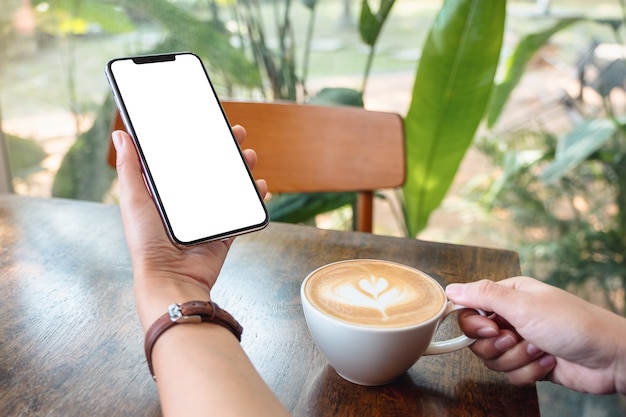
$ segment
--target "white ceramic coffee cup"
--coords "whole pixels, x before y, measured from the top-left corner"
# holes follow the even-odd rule
[[[434,279],[423,272],[407,266],[387,261],[366,259],[355,259],[333,263],[321,267],[310,273],[303,282],[301,288],[301,300],[307,324],[315,343],[337,373],[345,379],[356,384],[371,386],[389,383],[412,367],[421,356],[453,352],[473,344],[474,340],[463,335],[447,340],[434,342],[433,338],[441,321],[451,313],[465,307],[457,305],[446,299],[444,290]],[[398,327],[384,327],[353,323],[331,315],[317,307],[308,299],[305,289],[311,277],[328,268],[345,267],[352,263],[356,265],[363,262],[383,263],[395,267],[400,271],[408,270],[424,279],[432,280],[442,297],[436,300],[441,303],[440,307],[432,317],[424,321]]]

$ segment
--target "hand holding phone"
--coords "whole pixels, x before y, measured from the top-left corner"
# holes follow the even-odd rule
[[[176,244],[190,245],[213,240],[223,239],[263,228],[270,221],[267,211],[238,145],[201,60],[191,52],[170,54],[120,58],[108,61],[106,73],[126,128],[137,148],[148,187],[154,199],[169,235]]]

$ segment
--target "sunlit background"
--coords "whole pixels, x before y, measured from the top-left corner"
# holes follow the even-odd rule
[[[221,96],[242,99],[307,101],[329,86],[361,91],[365,108],[406,114],[412,97],[413,81],[425,38],[443,1],[429,0],[396,0],[374,49],[361,40],[358,25],[362,0],[110,0],[0,0],[0,141],[7,181],[0,174],[0,187],[24,195],[101,201],[116,204],[115,172],[105,162],[114,107],[104,74],[104,64],[113,57],[148,53],[190,50],[201,55]],[[623,0],[509,0],[500,74],[505,77],[508,59],[529,34],[544,33],[529,50],[534,51],[496,126],[482,127],[461,165],[451,190],[418,238],[512,249],[520,252],[523,271],[560,286],[624,315],[626,264],[622,218],[626,218],[626,167],[626,144],[623,133],[606,128],[605,121],[625,122],[624,7]],[[626,414],[623,398],[576,395],[540,383],[541,414],[548,416],[610,416]],[[383,190],[376,203],[375,233],[403,235],[395,190]],[[555,153],[567,140],[580,142],[585,150],[571,158],[572,167],[562,167],[556,186],[542,182],[550,175],[539,162],[555,158]],[[315,216],[315,222],[319,227],[349,228],[350,208]],[[544,32],[566,19],[574,19],[547,36]],[[580,139],[588,136],[604,139],[591,144]],[[381,1],[371,0],[374,10]]]

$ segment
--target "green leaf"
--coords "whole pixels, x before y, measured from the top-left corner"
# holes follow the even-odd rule
[[[301,0],[302,4],[306,7],[311,10],[315,9],[317,2],[317,0]]]
[[[362,92],[348,88],[335,87],[331,88],[324,88],[318,92],[315,96],[311,97],[307,102],[310,104],[325,105],[343,105],[359,107],[364,107],[363,95]]]
[[[52,188],[52,197],[69,198],[93,201],[101,201],[109,190],[112,182],[116,175],[115,170],[110,168],[105,162],[107,152],[109,144],[109,135],[113,120],[115,105],[112,95],[108,95],[105,101],[98,111],[93,126],[87,131],[81,134],[65,155],[58,171],[55,176]]]
[[[369,0],[363,0],[361,10],[359,22],[359,31],[361,38],[366,45],[370,46],[374,46],[385,22],[390,12],[395,0],[380,0],[380,5],[378,13],[373,13],[369,5]]]
[[[489,188],[482,198],[483,203],[492,206],[496,199],[509,183],[521,174],[519,173],[524,171],[534,164],[541,160],[544,156],[544,152],[540,150],[522,150],[520,151],[512,151],[506,152],[503,156],[503,160],[502,165],[504,169],[502,175],[499,176]]]
[[[617,132],[618,128],[617,124],[613,121],[608,119],[597,119],[585,122],[560,138],[558,143],[554,162],[545,169],[540,175],[540,179],[547,184],[554,183],[557,181],[570,170],[585,160],[592,154],[605,144]]]
[[[276,221],[292,223],[304,223],[314,219],[316,215],[334,210],[349,204],[354,205],[356,202],[356,193],[294,193],[282,194],[274,196],[268,201],[267,206],[272,221]]]
[[[25,177],[29,174],[42,169],[42,162],[48,155],[40,144],[33,139],[23,138],[8,134],[4,134],[8,153],[8,158],[11,172],[14,177]]]
[[[411,103],[405,119],[407,146],[407,177],[404,189],[404,209],[409,235],[414,236],[425,227],[431,212],[439,206],[452,182],[459,165],[473,138],[480,121],[484,114],[492,87],[503,37],[506,6],[506,1],[478,0],[447,0],[440,10],[426,41],[416,74]]]
[[[489,105],[487,120],[488,127],[492,127],[497,121],[511,93],[518,83],[522,76],[527,65],[538,49],[542,47],[553,35],[563,29],[568,27],[581,20],[577,18],[560,20],[546,30],[528,35],[519,42],[514,52],[507,61],[503,80],[495,86],[492,95]]]

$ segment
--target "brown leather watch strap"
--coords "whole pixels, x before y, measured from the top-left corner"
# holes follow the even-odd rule
[[[222,309],[215,303],[211,301],[207,302],[203,301],[192,301],[181,304],[173,304],[169,306],[168,312],[155,321],[148,330],[145,337],[145,354],[152,377],[156,382],[156,378],[152,363],[152,351],[157,340],[166,330],[178,324],[209,322],[218,324],[230,330],[240,342],[243,328],[229,313]]]

